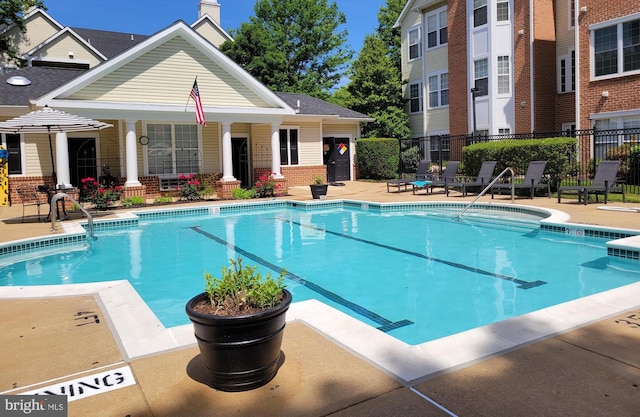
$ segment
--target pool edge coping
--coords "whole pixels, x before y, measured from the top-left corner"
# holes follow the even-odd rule
[[[319,301],[311,300],[293,303],[287,315],[287,321],[301,321],[327,337],[338,345],[362,358],[377,368],[409,386],[441,374],[472,365],[481,361],[630,310],[640,306],[635,300],[640,299],[640,282],[578,299],[418,345],[409,345]],[[92,295],[99,304],[126,361],[196,345],[191,324],[165,328],[127,280],[92,283],[49,286],[0,287],[0,299],[11,299]],[[593,229],[598,230],[640,231],[568,222],[570,216],[559,210],[522,205],[517,206],[551,214],[539,223],[575,230]],[[63,224],[64,232],[55,237],[70,236],[85,232],[81,222]],[[617,239],[611,243],[626,248],[640,248],[640,237]],[[330,200],[330,205],[348,203],[384,206],[397,206],[404,203],[376,203],[359,200]],[[106,219],[102,222],[134,218],[137,211],[118,213],[118,219]],[[279,203],[312,204],[327,204],[278,199]],[[496,206],[507,206],[503,203],[489,203]],[[20,240],[32,241],[43,237]],[[422,205],[425,203],[405,204],[403,205]],[[220,207],[216,204],[202,207]],[[428,202],[434,204],[445,202]]]

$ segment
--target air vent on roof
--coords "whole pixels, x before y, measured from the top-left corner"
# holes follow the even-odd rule
[[[7,83],[14,86],[27,86],[31,84],[30,80],[22,76],[12,76],[6,80]]]

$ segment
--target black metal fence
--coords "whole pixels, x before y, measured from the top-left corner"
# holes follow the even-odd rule
[[[571,157],[565,174],[561,179],[563,185],[576,185],[578,180],[585,180],[593,177],[599,161],[604,160],[621,160],[617,181],[625,186],[626,194],[640,194],[640,127],[632,128],[600,130],[595,129],[552,132],[519,134],[493,135],[471,135],[457,136],[441,135],[401,140],[399,172],[400,176],[409,176],[413,174],[420,160],[430,160],[436,169],[442,169],[449,160],[463,161],[462,148],[476,143],[509,140],[540,139],[556,137],[571,137],[576,139],[575,153]],[[526,166],[512,168],[523,173],[526,169]],[[471,175],[476,173],[465,173]]]

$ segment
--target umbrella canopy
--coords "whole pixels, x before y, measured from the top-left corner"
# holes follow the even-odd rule
[[[44,108],[0,123],[0,133],[48,133],[51,158],[51,162],[53,170],[52,175],[55,184],[57,181],[55,169],[53,149],[51,139],[51,132],[72,132],[103,129],[113,125],[58,110],[45,106]]]
[[[45,106],[44,108],[0,123],[0,132],[5,133],[40,133],[61,132],[72,132],[102,129],[113,125],[58,110]]]

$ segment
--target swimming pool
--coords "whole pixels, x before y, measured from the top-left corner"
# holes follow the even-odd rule
[[[265,272],[286,268],[294,301],[317,299],[409,344],[418,344],[638,281],[640,268],[637,262],[619,261],[608,256],[605,242],[616,236],[586,237],[580,233],[570,234],[539,226],[540,214],[534,211],[493,208],[495,216],[478,216],[478,211],[458,222],[455,215],[459,207],[443,205],[405,205],[341,204],[304,205],[291,203],[250,205],[145,213],[125,221],[102,223],[95,242],[71,241],[65,245],[22,251],[16,256],[7,253],[1,257],[0,279],[3,286],[62,284],[128,279],[166,327],[188,323],[183,307],[186,301],[203,288],[202,270],[217,274],[228,259],[239,255]],[[504,222],[505,212],[512,220]]]

